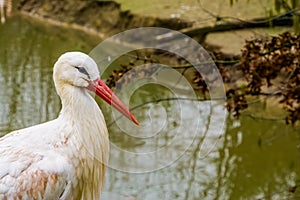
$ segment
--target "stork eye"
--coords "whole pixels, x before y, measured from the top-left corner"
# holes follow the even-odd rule
[[[90,77],[88,73],[84,67],[79,67],[75,66],[75,67],[79,72],[84,74],[87,75],[87,76],[90,80]]]

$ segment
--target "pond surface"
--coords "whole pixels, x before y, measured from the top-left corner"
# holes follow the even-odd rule
[[[293,191],[295,185],[300,184],[300,151],[299,130],[285,125],[283,121],[259,120],[244,116],[237,120],[233,120],[228,116],[223,129],[215,128],[223,125],[222,115],[227,114],[223,106],[207,101],[198,102],[184,100],[192,96],[182,91],[175,94],[183,100],[148,103],[136,108],[133,112],[142,124],[139,128],[134,127],[124,119],[113,122],[110,108],[99,101],[109,126],[111,145],[110,163],[106,173],[106,180],[102,199],[137,199],[141,200],[156,199],[177,199],[182,200],[205,199],[295,199],[300,198],[300,187]],[[56,118],[60,110],[60,101],[56,94],[52,78],[52,67],[58,56],[64,52],[77,50],[89,53],[101,40],[78,31],[65,29],[24,17],[15,16],[8,19],[5,24],[0,26],[0,137],[11,131],[43,122]],[[130,101],[130,108],[146,102],[174,97],[173,89],[149,83],[144,85],[134,92]]]

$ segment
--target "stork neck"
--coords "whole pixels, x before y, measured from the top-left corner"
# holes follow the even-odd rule
[[[100,146],[94,141],[99,141],[103,142],[108,140],[108,136],[106,124],[103,115],[94,98],[90,95],[86,89],[72,86],[68,86],[60,89],[63,89],[58,91],[58,93],[61,98],[62,104],[62,109],[59,117],[65,124],[72,125],[70,126],[73,130],[69,133],[71,134],[78,133],[78,135],[84,143],[89,144],[94,144],[96,149]],[[100,148],[95,152],[101,153]],[[102,158],[99,154],[97,157],[101,157]],[[94,156],[97,153],[93,153]]]
[[[88,93],[87,89],[83,88],[81,88],[69,85],[65,85],[64,87],[60,87],[60,88],[56,90],[61,99],[62,106],[61,115],[70,119],[74,120],[78,120],[83,118],[84,117],[86,121],[87,119],[88,118],[92,118],[96,117],[93,115],[99,115],[100,111],[98,106],[93,97]]]

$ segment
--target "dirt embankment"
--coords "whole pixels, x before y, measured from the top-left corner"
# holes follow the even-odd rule
[[[127,29],[146,26],[161,27],[169,28],[177,30],[192,26],[192,23],[177,19],[165,19],[141,16],[129,12],[131,11],[122,11],[119,4],[113,1],[82,0],[75,1],[73,0],[21,0],[17,8],[23,13],[33,16],[57,22],[73,25],[98,32],[102,35],[107,36]]]

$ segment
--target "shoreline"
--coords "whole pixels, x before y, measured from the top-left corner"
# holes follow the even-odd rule
[[[41,2],[38,0],[21,0],[17,6],[17,10],[23,15],[43,20],[55,25],[74,28],[78,30],[82,30],[90,34],[97,35],[103,39],[115,34],[129,29],[141,27],[160,27],[169,28],[173,30],[179,30],[190,27],[192,26],[192,22],[183,21],[182,19],[172,18],[168,18],[166,19],[157,17],[141,16],[137,14],[133,14],[129,11],[125,11],[121,10],[121,6],[119,3],[112,1],[106,1],[102,2],[98,1],[85,1],[75,2],[71,0],[61,3],[61,1],[46,1]]]
[[[46,22],[50,24],[51,25],[60,27],[65,28],[70,28],[74,30],[78,30],[84,32],[85,34],[98,37],[103,40],[104,38],[105,40],[105,34],[99,32],[91,28],[85,27],[86,26],[81,26],[77,24],[70,23],[59,21],[49,18],[45,18],[39,15],[34,14],[26,12],[19,10],[18,13],[20,16],[29,18],[35,20],[36,20],[41,23]]]

